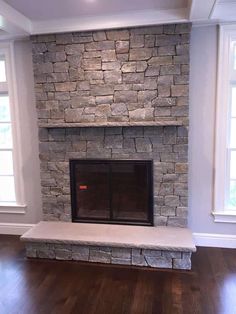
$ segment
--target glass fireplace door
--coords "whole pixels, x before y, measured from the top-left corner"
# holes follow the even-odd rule
[[[99,219],[109,219],[110,215],[109,180],[109,164],[99,163],[94,162],[90,164],[86,163],[80,164],[76,164],[75,169],[75,197],[76,195],[75,201],[74,208],[76,212],[74,214],[78,217],[82,218]]]
[[[100,222],[109,223],[153,225],[153,210],[152,173],[152,161],[124,160],[92,160],[87,159],[83,160],[70,160],[72,210],[72,220],[75,222]]]

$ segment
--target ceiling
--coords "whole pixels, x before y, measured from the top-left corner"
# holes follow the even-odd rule
[[[37,34],[72,31],[83,31],[110,28],[128,27],[137,26],[162,24],[188,22],[195,24],[204,24],[236,21],[236,0],[65,0],[0,0],[0,39],[23,37],[32,34]]]
[[[160,1],[152,0],[133,0],[129,1],[125,0],[58,0],[39,0],[41,1],[33,0],[5,0],[5,2],[32,20],[40,21],[45,20],[67,18],[74,18],[86,16],[105,15],[137,10],[148,10],[146,9],[156,10],[177,9],[187,7],[187,0],[158,0]]]

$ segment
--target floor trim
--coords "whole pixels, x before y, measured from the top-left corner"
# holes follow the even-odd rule
[[[0,223],[0,234],[18,235],[22,235],[23,234],[27,231],[34,226],[35,226],[35,224],[17,223]]]
[[[229,248],[236,248],[236,235],[221,234],[205,233],[193,233],[193,235],[195,242],[196,246],[209,247]]]

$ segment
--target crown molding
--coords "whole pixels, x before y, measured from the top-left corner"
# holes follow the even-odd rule
[[[161,24],[179,23],[184,22],[188,22],[188,14],[187,9],[177,9],[173,10],[150,10],[136,11],[130,12],[111,15],[97,16],[89,16],[83,17],[76,19],[62,19],[46,21],[36,21],[32,22],[32,29],[31,34],[37,34],[58,33],[62,32],[83,31],[97,30],[106,29],[110,29],[140,26],[147,26]]]
[[[32,24],[30,19],[29,19],[2,0],[0,0],[0,29],[6,32],[10,35],[18,36],[27,35],[31,33],[31,28]],[[7,36],[6,34],[5,37]]]

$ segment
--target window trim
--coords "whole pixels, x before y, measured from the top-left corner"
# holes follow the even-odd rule
[[[12,128],[13,150],[13,169],[15,184],[16,202],[8,203],[0,202],[0,213],[13,213],[24,214],[27,207],[25,203],[25,193],[23,177],[22,172],[23,167],[23,163],[21,145],[21,140],[20,119],[18,101],[17,93],[17,89],[14,59],[14,42],[12,41],[10,42],[6,42],[0,43],[0,54],[5,55],[6,65],[6,71],[8,91],[10,106],[11,122]]]
[[[232,24],[228,25],[224,24],[225,25],[219,25],[219,31],[218,62],[217,85],[216,114],[215,135],[215,139],[214,182],[214,194],[213,201],[214,201],[212,214],[213,214],[215,222],[236,223],[236,210],[227,210],[225,207],[225,203],[228,191],[227,173],[229,164],[227,151],[228,149],[228,144],[229,113],[230,87],[229,83],[231,79],[230,72],[233,60],[229,58],[230,54],[232,39],[236,41],[236,25]]]

